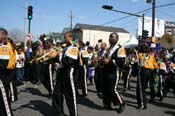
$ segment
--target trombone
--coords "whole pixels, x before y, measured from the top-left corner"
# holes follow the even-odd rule
[[[62,52],[62,48],[60,47],[58,47],[54,46],[53,49],[45,51],[45,53],[41,56],[35,59],[36,62],[44,62],[52,58],[53,58],[58,54],[60,54]],[[48,56],[51,55],[53,53],[56,53],[52,56]],[[56,55],[55,55],[55,54],[56,54]]]

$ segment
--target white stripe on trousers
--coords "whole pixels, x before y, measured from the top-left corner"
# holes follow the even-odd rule
[[[87,79],[86,81],[87,77],[86,79],[87,72],[86,65],[84,65],[84,78],[85,90],[85,94],[87,94]]]
[[[9,105],[7,98],[7,97],[4,86],[1,80],[0,81],[0,87],[3,99],[5,108],[6,110],[7,116],[12,116]]]
[[[13,84],[11,80],[10,84],[10,88],[11,96],[11,100],[14,101],[14,93]]]
[[[132,67],[130,67],[129,72],[127,78],[126,88],[128,88],[129,84],[129,80],[131,75],[132,69]]]
[[[140,96],[141,106],[144,107],[143,99],[143,95],[142,90],[143,89],[141,83],[141,79],[140,74],[141,68],[139,68],[138,77],[138,85],[139,83],[138,87],[139,85],[139,90]]]
[[[76,98],[75,89],[73,77],[74,68],[71,68],[70,73],[70,81],[72,90],[74,103],[74,106],[75,110],[74,108],[75,112],[75,116],[79,115],[78,114],[77,111],[77,107]]]
[[[161,74],[159,80],[160,78],[160,95],[163,96],[163,83],[162,85],[163,81],[162,75]]]
[[[53,82],[52,69],[52,64],[49,64],[49,73],[50,81],[51,91],[53,95]]]
[[[116,77],[117,75],[116,79],[115,88],[114,89],[115,93],[117,96],[119,100],[120,104],[123,104],[123,102],[118,92],[117,88],[119,80],[119,68],[117,66],[117,69],[116,74],[117,72]]]

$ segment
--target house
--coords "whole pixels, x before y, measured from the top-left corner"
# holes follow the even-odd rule
[[[53,39],[54,43],[60,42],[64,41],[62,39],[62,34],[57,32],[52,32],[46,35],[47,40],[48,38]]]
[[[121,45],[125,43],[129,40],[130,36],[130,33],[124,29],[122,28],[111,27],[95,25],[83,24],[76,24],[76,25],[73,30],[75,39],[81,40],[85,43],[87,41],[89,41],[92,46],[95,46],[99,39],[101,39],[108,44],[109,44],[109,37],[110,33],[114,32],[118,33],[119,37],[119,42]]]

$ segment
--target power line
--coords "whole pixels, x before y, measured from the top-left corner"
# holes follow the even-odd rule
[[[173,17],[173,15],[160,11],[156,11],[159,13],[170,17]]]
[[[135,22],[135,18],[131,20],[130,20],[127,22],[123,24],[122,24],[118,26],[123,26],[121,27],[125,26],[124,27],[133,22],[134,20]],[[143,14],[148,14],[149,12],[148,11],[145,13]]]
[[[103,24],[101,24],[102,26],[105,25],[110,24],[114,22],[122,20],[127,18],[131,16],[132,15],[127,15],[129,16],[125,16],[118,19],[107,22]],[[175,5],[175,3],[171,3],[167,4],[161,5],[154,7],[156,8],[165,7],[166,6]],[[140,11],[136,13],[133,14],[139,14],[144,12],[147,11],[151,10],[153,8],[147,8],[147,9]]]

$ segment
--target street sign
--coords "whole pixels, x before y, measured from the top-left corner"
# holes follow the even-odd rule
[[[27,33],[26,38],[26,40],[33,40],[33,35],[31,33]]]

